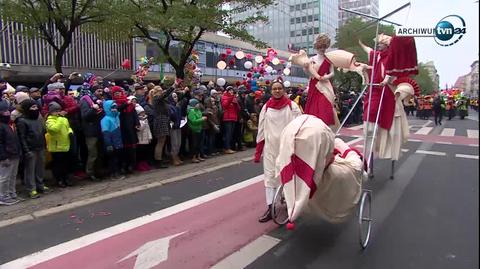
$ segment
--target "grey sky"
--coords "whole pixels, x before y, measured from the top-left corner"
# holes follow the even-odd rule
[[[406,26],[417,27],[433,27],[444,17],[450,15],[459,15],[465,20],[467,33],[460,41],[452,46],[444,47],[438,45],[433,38],[423,37],[416,37],[417,53],[419,61],[424,62],[433,60],[440,76],[440,87],[444,88],[446,83],[451,86],[459,76],[466,74],[470,72],[470,66],[474,60],[478,60],[479,54],[479,9],[479,3],[475,3],[475,0],[440,0],[436,1],[416,0],[412,0],[411,6],[390,17],[388,19]],[[409,2],[403,0],[380,0],[380,17]]]

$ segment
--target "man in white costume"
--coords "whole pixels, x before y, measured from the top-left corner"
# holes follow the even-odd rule
[[[285,126],[294,119],[302,114],[300,109],[297,104],[286,97],[282,80],[276,80],[271,85],[272,96],[261,109],[259,119],[256,151],[254,161],[258,163],[263,152],[264,180],[266,197],[267,211],[260,217],[259,222],[266,222],[272,219],[271,214],[271,207],[275,193],[280,184],[280,180],[275,174],[275,163],[276,159],[279,154],[280,140],[280,136]]]

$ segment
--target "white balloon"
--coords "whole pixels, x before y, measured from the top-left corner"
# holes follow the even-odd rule
[[[287,76],[290,75],[291,71],[289,68],[285,68],[283,71],[283,74]]]
[[[291,68],[291,62],[288,62],[286,66],[287,68]]]
[[[258,78],[259,81],[263,81],[264,79],[264,77],[262,76]]]
[[[269,66],[268,65],[265,69],[266,72],[268,73],[272,73],[273,69],[273,67]]]
[[[247,61],[244,63],[244,67],[247,69],[249,69],[253,67],[253,63],[251,61]]]
[[[226,80],[223,78],[218,78],[217,81],[217,85],[221,87],[222,87],[226,84]]]
[[[285,88],[286,87],[287,88],[291,86],[291,83],[289,81],[285,81],[283,84]]]
[[[240,60],[244,58],[245,56],[244,52],[242,51],[237,51],[235,55],[236,58]]]
[[[224,61],[219,61],[217,64],[217,68],[221,70],[224,70],[227,66],[226,62]]]
[[[276,58],[273,58],[271,62],[273,63],[271,64],[277,65],[281,62],[280,61],[279,59],[275,57]]]
[[[259,55],[255,57],[255,62],[257,63],[261,63],[263,61],[263,57],[260,55]]]

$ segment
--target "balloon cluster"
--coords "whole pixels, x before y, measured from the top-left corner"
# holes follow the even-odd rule
[[[265,80],[265,75],[273,75],[282,74],[286,76],[290,75],[291,63],[287,63],[277,57],[277,51],[272,48],[267,49],[266,55],[258,55],[254,56],[251,54],[238,51],[232,57],[232,50],[228,47],[225,53],[220,54],[220,60],[217,64],[217,69],[223,70],[227,68],[234,67],[236,58],[240,60],[245,58],[246,60],[243,65],[244,68],[248,70],[248,72],[243,80],[243,82],[237,81],[237,86],[243,85],[254,92],[258,90],[257,81],[265,81],[266,86],[270,84],[270,80]],[[217,84],[221,86],[225,85],[224,78],[217,79]],[[286,87],[290,87],[290,82],[285,80],[284,84]]]
[[[137,83],[141,83],[143,82],[143,78],[148,74],[150,66],[153,65],[154,59],[153,57],[148,58],[146,57],[141,57],[140,59],[140,63],[135,72],[132,78]]]
[[[198,53],[194,50],[193,50],[185,66],[185,74],[187,78],[188,81],[189,79],[191,83],[197,84],[201,82],[201,78],[203,74],[200,68],[198,67],[199,57]]]

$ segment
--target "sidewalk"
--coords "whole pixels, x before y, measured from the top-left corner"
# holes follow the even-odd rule
[[[176,167],[172,166],[166,169],[158,169],[147,172],[134,174],[123,180],[103,180],[99,182],[93,182],[86,180],[79,180],[74,187],[62,189],[56,187],[51,193],[43,195],[37,199],[29,199],[11,206],[0,206],[0,227],[27,220],[29,220],[93,203],[154,187],[202,174],[251,160],[254,153],[254,149],[247,149],[249,150],[228,155],[220,155],[197,164],[189,163]]]

